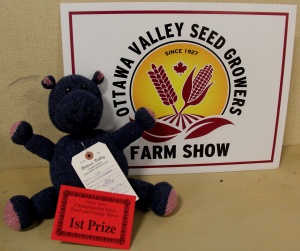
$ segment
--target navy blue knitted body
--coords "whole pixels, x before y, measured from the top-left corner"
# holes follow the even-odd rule
[[[79,187],[83,187],[83,185],[76,173],[71,163],[72,157],[83,151],[93,145],[99,142],[106,144],[119,165],[126,176],[128,175],[128,165],[127,160],[123,152],[123,149],[120,149],[113,140],[112,134],[98,129],[99,130],[94,130],[84,134],[67,135],[60,139],[57,143],[54,150],[54,155],[50,163],[50,172],[52,183],[58,190],[61,184]]]
[[[54,217],[59,191],[61,185],[67,185],[77,187],[84,187],[72,165],[72,157],[83,151],[98,142],[105,143],[116,160],[125,175],[128,176],[128,163],[123,151],[126,147],[136,140],[141,137],[144,131],[155,126],[155,118],[151,112],[145,108],[138,109],[135,115],[135,120],[129,122],[114,132],[110,133],[99,129],[95,129],[98,125],[101,119],[103,111],[103,104],[101,92],[97,85],[103,82],[104,77],[101,72],[97,71],[91,80],[79,75],[74,75],[66,76],[56,83],[54,76],[48,76],[43,79],[42,84],[44,88],[52,90],[49,96],[49,115],[52,122],[60,131],[67,133],[67,135],[61,138],[56,144],[45,137],[34,133],[30,124],[25,121],[18,122],[13,125],[11,129],[11,137],[13,142],[20,145],[24,145],[29,151],[48,161],[50,165],[50,175],[53,186],[47,188],[37,193],[30,198],[22,195],[13,196],[7,203],[4,212],[4,219],[8,226],[16,230],[22,230],[27,228],[33,224],[36,220],[50,218]],[[171,185],[165,182],[154,185],[143,181],[130,178],[130,182],[140,199],[137,204],[138,208],[145,210],[149,208],[158,215],[162,216],[170,214],[176,206],[177,202],[177,194]]]

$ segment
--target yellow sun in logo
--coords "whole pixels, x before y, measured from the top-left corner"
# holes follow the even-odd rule
[[[147,107],[153,110],[158,118],[174,114],[195,114],[203,117],[222,114],[226,108],[229,96],[230,86],[227,73],[222,63],[214,53],[201,45],[189,42],[174,42],[162,46],[149,53],[140,63],[136,69],[131,82],[131,95],[133,108],[136,110],[141,107]]]

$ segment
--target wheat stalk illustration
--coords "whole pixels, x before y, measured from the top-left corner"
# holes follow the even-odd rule
[[[161,65],[157,68],[155,64],[152,64],[151,67],[152,67],[152,71],[148,71],[148,74],[158,93],[164,105],[168,106],[172,106],[172,107],[176,114],[178,114],[178,112],[174,104],[177,100],[177,95],[162,65]]]
[[[178,98],[162,64],[157,68],[155,64],[151,65],[152,70],[148,71],[148,74],[155,87],[158,94],[164,105],[173,107],[175,114],[160,117],[152,131],[144,132],[143,137],[148,141],[157,143],[160,142],[164,142],[172,139],[181,133],[185,134],[185,139],[193,139],[202,137],[223,126],[233,124],[231,121],[223,118],[211,116],[207,117],[196,114],[184,114],[182,113],[188,106],[200,104],[206,96],[209,89],[215,82],[211,82],[212,76],[214,70],[212,65],[206,65],[201,69],[198,72],[195,78],[193,78],[196,66],[191,72],[187,78],[182,89],[182,97],[185,103],[179,113],[177,111],[174,105]]]
[[[212,86],[213,82],[209,84],[209,82],[212,77],[213,67],[210,65],[206,65],[204,68],[200,69],[194,80],[193,79],[193,74],[195,70],[195,67],[188,77],[183,87],[182,92],[182,96],[185,102],[184,106],[183,107],[179,113],[180,115],[188,106],[192,105],[196,105],[200,103],[204,98],[206,96],[208,89]]]

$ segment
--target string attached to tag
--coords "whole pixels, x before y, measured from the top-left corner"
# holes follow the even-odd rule
[[[81,143],[86,152],[85,157],[87,160],[91,160],[94,156],[94,154],[92,152],[88,151],[88,150],[83,143],[82,141]]]

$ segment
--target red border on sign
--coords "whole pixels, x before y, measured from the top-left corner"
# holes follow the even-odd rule
[[[285,68],[286,51],[288,30],[289,13],[283,12],[253,12],[231,11],[193,11],[161,10],[128,10],[126,11],[74,11],[69,12],[70,41],[71,59],[72,74],[76,73],[75,66],[74,44],[73,33],[73,16],[80,15],[105,15],[144,14],[172,14],[211,15],[243,15],[266,16],[281,16],[285,17],[285,23],[284,40],[282,54],[282,59],[280,81],[280,86],[278,96],[278,103],[277,108],[276,121],[274,131],[272,151],[270,158],[266,160],[246,161],[233,162],[217,163],[219,162],[213,163],[185,164],[165,165],[150,165],[146,168],[159,168],[190,167],[205,166],[228,165],[255,164],[266,163],[272,163],[274,160],[277,136],[280,112],[284,74]],[[145,168],[145,166],[131,166],[130,168],[134,169],[139,168]]]

